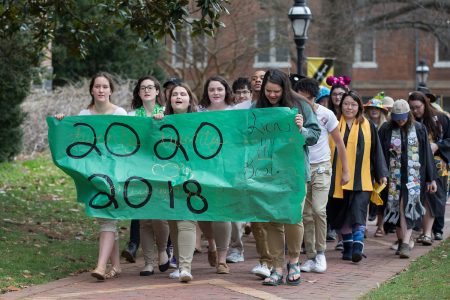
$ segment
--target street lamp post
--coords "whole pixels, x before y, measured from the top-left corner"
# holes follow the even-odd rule
[[[427,81],[429,73],[429,68],[426,64],[425,61],[421,60],[418,64],[416,68],[416,74],[417,86],[426,86]]]
[[[297,50],[297,70],[298,74],[303,75],[303,67],[302,69],[303,61],[303,52],[305,47],[305,43],[307,38],[307,32],[312,16],[310,9],[306,5],[306,0],[295,0],[293,5],[290,9],[288,15],[291,21],[294,34],[294,39],[296,44]]]

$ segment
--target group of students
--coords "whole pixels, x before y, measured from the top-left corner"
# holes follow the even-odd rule
[[[350,79],[346,77],[328,77],[327,82],[332,88],[320,87],[316,80],[307,77],[295,81],[279,69],[257,70],[250,78],[239,77],[231,87],[222,76],[212,76],[206,82],[199,102],[187,84],[176,78],[169,79],[162,87],[154,76],[145,76],[139,79],[133,91],[130,116],[154,118],[159,121],[164,115],[222,110],[280,107],[298,108],[294,122],[305,139],[304,151],[306,164],[305,173],[307,193],[301,222],[294,224],[282,224],[274,222],[252,222],[250,226],[255,240],[260,262],[250,271],[264,280],[261,284],[275,286],[282,284],[296,285],[300,283],[301,271],[324,273],[327,268],[325,255],[328,226],[337,231],[343,247],[342,259],[356,263],[362,260],[369,204],[378,194],[383,202],[376,207],[379,227],[384,229],[383,224],[391,224],[395,227],[398,240],[397,252],[401,258],[409,258],[412,228],[420,226],[423,230],[420,240],[425,245],[432,240],[431,230],[435,218],[443,221],[447,191],[447,168],[450,157],[450,129],[448,116],[434,108],[426,94],[417,91],[410,93],[407,101],[401,99],[387,103],[388,97],[377,97],[364,106],[360,96],[349,88]],[[169,243],[173,245],[173,255],[176,260],[176,270],[168,276],[187,283],[193,279],[191,265],[200,229],[208,242],[208,261],[220,275],[230,273],[228,262],[244,262],[242,237],[244,222],[197,222],[189,220],[132,220],[130,242],[121,255],[133,263],[140,243],[146,264],[139,274],[145,276],[154,274],[153,261],[157,257],[159,271],[164,272],[170,267],[170,252],[166,251]],[[97,266],[90,274],[100,280],[118,277],[121,271],[116,220],[99,219],[100,229],[99,253]],[[80,115],[128,115],[125,110],[111,103],[110,97],[115,88],[110,74],[102,72],[92,78],[89,88],[92,99],[87,109],[81,110]],[[299,260],[303,242],[308,259],[302,265]],[[284,282],[285,253],[287,253],[286,278]],[[112,265],[107,268],[108,260]]]

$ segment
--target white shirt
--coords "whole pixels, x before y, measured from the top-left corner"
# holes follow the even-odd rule
[[[127,113],[124,108],[119,107],[118,106],[112,115],[127,115]],[[92,115],[91,111],[88,109],[82,109],[78,115]]]
[[[331,155],[328,138],[330,132],[331,132],[337,127],[339,123],[336,117],[332,111],[328,109],[321,105],[317,104],[318,106],[316,112],[318,122],[321,129],[321,133],[318,142],[312,146],[308,146],[309,154],[309,160],[311,164],[329,161],[331,157]]]
[[[233,109],[250,109],[250,108],[252,104],[252,100],[250,99],[251,100],[246,100],[233,106]]]

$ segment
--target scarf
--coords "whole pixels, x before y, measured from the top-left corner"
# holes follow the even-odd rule
[[[434,155],[434,162],[437,169],[438,176],[448,176],[448,169],[447,165],[443,159],[443,158],[438,155]],[[434,143],[436,142],[433,138],[430,132],[428,135],[428,138],[430,143]],[[442,129],[441,127],[441,131],[442,133]],[[436,120],[437,122],[437,117]]]
[[[368,191],[373,191],[371,172],[370,160],[371,148],[371,130],[369,121],[365,118],[363,123],[360,123],[356,120],[354,120],[350,131],[346,145],[346,151],[349,170],[350,180],[346,185],[341,186],[342,168],[342,163],[337,154],[335,144],[333,140],[329,139],[331,151],[331,156],[333,161],[334,183],[334,191],[332,192],[333,198],[343,198],[343,190]],[[340,134],[343,139],[347,128],[347,124],[343,116],[341,116],[339,124]],[[361,155],[357,157],[358,150],[363,149],[362,158]],[[354,183],[358,183],[356,187]]]
[[[163,107],[157,103],[155,103],[151,116],[155,115],[159,113],[163,113],[164,111],[164,107]],[[147,113],[144,107],[145,106],[138,107],[135,111],[136,116],[143,117],[147,117]]]
[[[415,126],[413,125],[408,129],[407,136],[407,157],[408,165],[406,169],[408,173],[408,182],[406,185],[408,193],[407,197],[403,197],[403,201],[407,201],[405,209],[405,218],[412,220],[418,220],[425,213],[425,209],[422,205],[420,199],[421,188],[420,175],[419,145]],[[401,185],[401,167],[402,141],[400,127],[392,131],[390,146],[389,173],[389,179],[388,196],[385,216],[384,221],[390,223],[397,224],[399,219]]]

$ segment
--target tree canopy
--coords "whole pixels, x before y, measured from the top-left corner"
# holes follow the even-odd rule
[[[219,20],[220,16],[228,11],[225,6],[228,0],[197,0],[193,1],[185,0],[113,0],[88,1],[84,10],[95,10],[96,14],[92,14],[87,18],[81,16],[76,8],[78,1],[74,0],[59,1],[55,0],[38,0],[20,1],[5,0],[0,6],[0,37],[4,39],[19,32],[27,32],[32,35],[31,46],[39,53],[53,38],[57,30],[65,32],[69,49],[74,52],[83,55],[87,54],[86,44],[87,40],[99,40],[98,29],[102,27],[102,32],[130,29],[137,34],[141,40],[152,42],[162,38],[168,35],[175,39],[175,33],[186,23],[192,24],[193,35],[203,33],[213,35],[215,29],[224,25]]]

